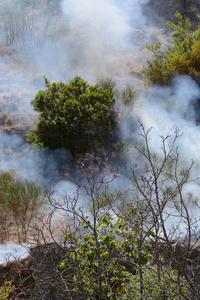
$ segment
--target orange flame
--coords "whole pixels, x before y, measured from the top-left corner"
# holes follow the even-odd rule
[[[87,169],[90,171],[92,171],[94,169],[90,166],[89,165]]]
[[[118,117],[120,120],[121,116],[121,112],[118,113]]]
[[[114,173],[111,173],[110,176],[112,180],[114,176]]]
[[[64,176],[68,176],[66,177],[70,178],[70,176],[68,172],[66,171],[64,174]]]

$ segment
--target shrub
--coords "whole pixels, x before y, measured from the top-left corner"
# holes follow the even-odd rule
[[[113,93],[113,88],[110,86],[104,88],[98,85],[90,85],[80,77],[76,76],[73,80],[71,80],[66,84],[62,82],[56,83],[51,83],[45,77],[45,84],[46,90],[40,90],[31,103],[34,107],[34,109],[40,113],[39,120],[36,131],[29,134],[28,141],[30,141],[37,145],[48,147],[52,149],[61,148],[68,149],[74,157],[77,154],[84,153],[93,149],[108,145],[112,130],[115,126],[117,122],[115,115],[114,108],[115,99]]]
[[[153,53],[152,58],[147,62],[148,66],[144,69],[144,73],[151,83],[156,83],[161,85],[169,83],[173,75],[177,74],[200,75],[200,64],[199,60],[200,54],[200,24],[196,29],[192,24],[189,19],[184,20],[180,13],[177,12],[175,15],[178,19],[178,23],[177,25],[169,21],[164,24],[173,31],[174,36],[173,41],[173,45],[169,46],[168,50],[162,51],[161,48],[161,44],[159,41],[154,45],[148,45],[147,49]]]

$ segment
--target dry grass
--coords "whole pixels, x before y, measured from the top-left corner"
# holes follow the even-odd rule
[[[37,91],[36,84],[33,84],[38,80],[38,74],[33,68],[33,67],[22,62],[12,50],[14,50],[10,48],[6,49],[1,49],[0,56],[0,129],[8,132],[12,131],[28,133],[30,129],[36,125],[38,120],[37,113],[33,111],[33,109],[30,103]]]

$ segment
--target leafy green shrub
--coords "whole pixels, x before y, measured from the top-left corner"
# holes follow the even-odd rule
[[[68,244],[77,245],[69,250],[65,259],[61,262],[60,267],[70,272],[73,265],[74,278],[73,276],[74,291],[77,291],[87,299],[99,299],[100,281],[101,285],[102,299],[108,299],[112,300],[121,299],[125,300],[132,299],[175,299],[177,295],[178,287],[180,292],[178,299],[184,299],[184,295],[189,295],[190,293],[186,280],[182,277],[178,277],[178,271],[174,270],[164,262],[164,260],[160,254],[156,263],[152,264],[152,255],[150,251],[153,234],[149,230],[149,235],[144,238],[141,237],[141,233],[144,229],[142,224],[140,224],[138,219],[139,208],[131,207],[128,212],[130,220],[121,216],[113,218],[111,216],[101,215],[97,217],[97,228],[95,229],[87,216],[81,225],[87,233],[82,236],[82,239],[78,239],[77,236],[68,231],[65,235],[63,240]],[[160,267],[159,272],[156,264],[160,263]],[[163,265],[161,264],[163,259]]]
[[[37,145],[48,147],[52,149],[59,148],[64,148],[69,150],[74,157],[77,154],[81,153],[107,145],[113,129],[117,122],[115,115],[114,108],[115,101],[112,87],[109,86],[104,88],[97,85],[90,85],[80,77],[76,76],[73,80],[70,80],[68,84],[61,82],[51,84],[45,77],[45,84],[46,90],[40,90],[31,103],[40,114],[39,120],[36,131],[29,134],[28,141],[30,141]]]
[[[64,237],[64,242],[76,244],[75,248],[68,252],[66,259],[61,264],[61,268],[67,269],[71,267],[70,261],[74,261],[76,265],[74,277],[74,282],[75,290],[83,293],[87,299],[98,299],[99,294],[100,282],[101,284],[102,299],[122,299],[122,296],[130,294],[129,293],[131,289],[130,284],[132,278],[137,268],[133,262],[138,262],[138,255],[136,250],[137,246],[136,240],[137,230],[133,227],[131,231],[127,223],[120,218],[116,221],[109,216],[102,215],[98,217],[98,226],[95,234],[95,230],[84,234],[82,240],[78,242],[78,240],[76,236],[68,232]],[[141,264],[145,265],[151,256],[146,251],[147,249],[148,241],[142,246],[141,253],[142,260]],[[87,222],[82,223],[83,230],[88,230],[92,225],[86,217]],[[132,269],[127,267],[129,263]],[[97,245],[97,239],[98,241],[98,248]]]
[[[101,77],[97,78],[97,84],[100,88],[105,89],[112,88],[114,92],[114,96],[126,107],[132,107],[137,98],[137,92],[135,88],[132,84],[128,83],[127,82],[123,88],[118,88],[116,84],[116,82],[112,77],[106,76],[99,76]]]
[[[148,45],[147,49],[153,53],[151,60],[148,61],[148,66],[144,69],[144,73],[151,83],[156,83],[161,85],[169,83],[173,75],[178,74],[182,74],[195,75],[200,76],[200,24],[196,29],[192,24],[189,19],[184,20],[180,13],[177,12],[175,15],[178,19],[178,23],[177,25],[170,21],[166,22],[165,24],[169,29],[173,30],[174,37],[173,40],[173,45],[169,46],[167,50],[163,51],[161,49],[161,44],[159,41],[154,45]]]

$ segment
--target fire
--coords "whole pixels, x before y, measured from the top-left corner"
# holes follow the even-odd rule
[[[121,116],[121,112],[118,113],[118,117],[120,120]]]
[[[70,178],[70,176],[68,172],[66,171],[64,174],[64,176],[68,176],[66,177]]]
[[[112,171],[110,175],[111,179],[113,179],[115,174],[114,174]]]
[[[89,166],[86,168],[90,171],[92,171],[94,169],[90,166]]]

